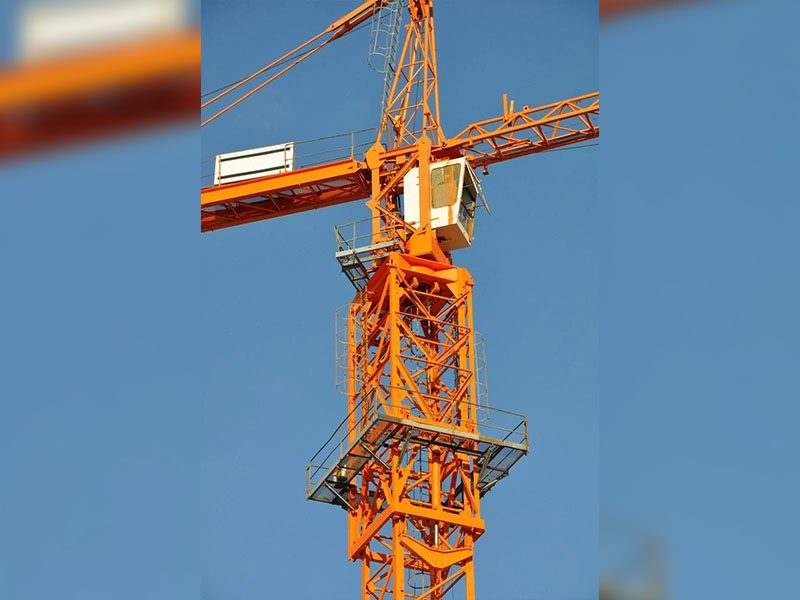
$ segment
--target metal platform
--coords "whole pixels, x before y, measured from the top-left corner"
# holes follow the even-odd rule
[[[378,243],[372,243],[372,225],[373,219],[366,219],[339,226],[334,226],[334,230],[337,249],[335,256],[345,274],[358,292],[363,288],[369,279],[369,267],[375,261],[388,256],[391,252],[402,251],[402,246],[397,239]]]
[[[337,251],[335,257],[340,264],[343,272],[348,278],[357,290],[361,290],[366,284],[369,278],[368,264],[377,259],[384,257],[393,251],[399,251],[401,248],[398,242],[394,241],[391,241],[350,249],[349,248]]]
[[[528,450],[527,420],[524,416],[498,409],[480,407],[487,417],[480,425],[478,433],[472,433],[456,427],[423,423],[415,419],[403,418],[380,413],[373,415],[367,422],[349,427],[347,417],[307,465],[307,499],[334,504],[350,509],[347,498],[350,484],[369,459],[379,460],[378,449],[394,440],[406,440],[427,446],[445,447],[477,458],[480,472],[478,484],[481,496],[488,492],[496,483],[508,475],[510,469]],[[351,428],[356,430],[354,436],[349,435]]]

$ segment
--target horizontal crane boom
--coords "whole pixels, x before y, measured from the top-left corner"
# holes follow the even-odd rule
[[[201,192],[201,230],[206,231],[224,228],[368,198],[371,193],[371,171],[364,162],[351,158],[343,161],[334,162],[290,172],[222,185],[205,187]],[[506,160],[588,141],[599,137],[599,93],[595,92],[547,105],[515,111],[512,104],[505,106],[503,115],[472,124],[456,136],[431,149],[432,158],[436,160],[466,156],[473,168],[484,167]],[[382,152],[380,156],[382,175],[389,176],[414,156],[416,145]]]
[[[593,93],[560,102],[534,108],[523,107],[521,111],[506,110],[503,116],[473,124],[446,143],[445,147],[463,149],[473,168],[484,167],[495,163],[530,154],[587,141],[599,136],[599,93]]]
[[[352,159],[270,176],[203,188],[201,195],[201,230],[205,231],[234,226],[338,204],[368,198],[370,194],[369,171],[364,163]]]

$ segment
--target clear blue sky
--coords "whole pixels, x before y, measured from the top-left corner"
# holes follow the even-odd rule
[[[600,461],[603,505],[661,535],[667,545],[672,598],[790,598],[794,595],[798,531],[797,428],[799,206],[795,179],[797,114],[781,110],[800,98],[796,77],[798,5],[776,1],[716,3],[619,23],[602,33],[603,135],[599,166],[596,149],[553,153],[498,166],[484,182],[495,213],[478,224],[478,242],[457,258],[477,276],[476,318],[488,341],[492,402],[529,414],[535,451],[484,502],[489,531],[478,545],[480,599],[582,600],[595,597],[597,466]],[[355,205],[205,236],[197,234],[198,134],[173,130],[0,167],[0,187],[6,220],[0,239],[0,598],[109,600],[300,598],[352,598],[357,574],[345,559],[343,515],[334,508],[307,503],[302,492],[304,463],[344,412],[333,386],[332,312],[352,295],[332,258],[331,225],[365,214]],[[597,77],[594,19],[572,3],[496,2],[498,12],[438,0],[446,131],[499,110],[499,93],[507,89],[521,102],[547,101],[595,88]],[[210,130],[204,156],[225,150],[375,124],[380,83],[365,67],[366,39],[344,40],[259,100],[222,129]],[[206,36],[234,66],[207,66],[206,82],[214,86],[258,66],[306,35],[288,19],[248,19],[264,2],[237,11],[225,2],[234,24]],[[350,5],[314,3],[314,19],[326,23]],[[601,402],[602,443],[597,457],[598,395]],[[576,7],[572,18],[549,19],[567,6]],[[280,10],[312,14],[297,1]],[[328,93],[351,76],[343,96]]]
[[[204,300],[213,319],[206,324],[206,359],[212,367],[204,406],[206,423],[203,471],[203,595],[206,600],[241,600],[272,597],[351,599],[358,593],[360,570],[346,559],[345,512],[304,500],[304,465],[345,414],[345,399],[333,387],[333,309],[350,302],[353,292],[334,259],[332,226],[367,216],[361,203],[207,235],[202,241]],[[491,404],[528,414],[534,451],[482,503],[488,531],[477,545],[477,589],[480,598],[572,600],[596,596],[597,504],[597,175],[598,147],[530,157],[495,167],[483,183],[494,213],[480,216],[474,248],[457,253],[456,261],[470,269],[476,280],[475,316],[478,328],[487,338]],[[501,94],[506,91],[520,104],[541,104],[596,90],[598,83],[596,2],[588,1],[460,2],[439,1],[436,5],[442,119],[447,133],[502,112]],[[203,131],[203,155],[337,133],[377,125],[382,80],[366,66],[369,35],[366,29],[333,45]],[[354,6],[355,2],[207,2],[203,4],[204,90],[210,90],[252,71],[311,36]]]
[[[6,224],[0,237],[0,372],[0,598],[11,600],[62,598],[133,600],[198,597],[199,591],[199,469],[204,331],[202,325],[196,191],[198,135],[191,131],[156,132],[18,163],[0,165],[3,206],[19,208],[15,225]]]
[[[774,0],[763,2],[698,3],[685,8],[661,10],[601,28],[603,119],[600,231],[601,397],[601,495],[603,508],[625,518],[632,529],[659,534],[666,547],[670,598],[795,598],[800,488],[796,477],[800,316],[798,276],[800,206],[796,185],[798,115],[780,109],[800,99],[797,71],[798,45],[796,26],[800,13],[797,3]]]

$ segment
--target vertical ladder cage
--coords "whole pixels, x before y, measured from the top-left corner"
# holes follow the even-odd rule
[[[381,115],[386,110],[390,88],[394,79],[396,68],[397,53],[399,48],[400,32],[407,0],[394,0],[381,9],[376,6],[372,19],[368,64],[375,72],[384,75],[384,85],[381,109]]]

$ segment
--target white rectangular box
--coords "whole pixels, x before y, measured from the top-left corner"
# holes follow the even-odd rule
[[[436,232],[438,242],[443,250],[449,251],[470,246],[473,238],[474,219],[478,198],[483,199],[479,180],[465,157],[430,164],[431,182],[431,193],[430,204],[431,226]],[[421,213],[419,183],[419,167],[410,170],[404,177],[404,221],[418,228]]]
[[[277,145],[252,149],[217,155],[215,162],[215,185],[224,184],[292,171],[294,167],[294,143],[286,143]]]

